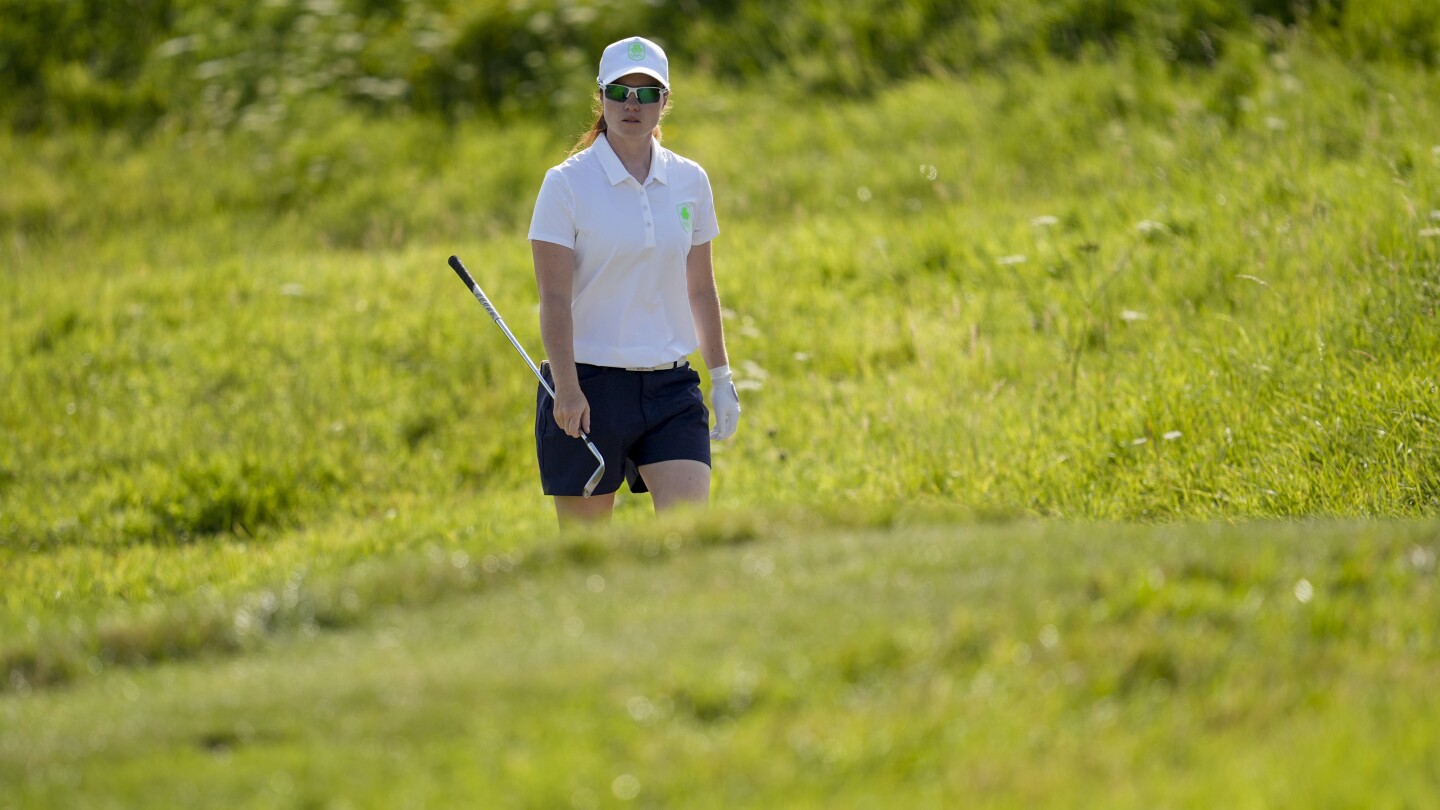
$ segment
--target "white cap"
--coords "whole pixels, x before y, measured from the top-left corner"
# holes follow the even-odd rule
[[[598,80],[601,85],[609,84],[626,75],[641,73],[657,79],[664,87],[669,88],[668,58],[663,50],[653,42],[641,37],[631,37],[613,43],[604,50],[600,62]]]

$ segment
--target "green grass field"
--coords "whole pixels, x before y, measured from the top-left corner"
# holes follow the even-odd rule
[[[1155,527],[1024,525],[814,531],[813,523],[778,523],[697,543],[682,522],[652,532],[604,534],[485,575],[482,561],[438,556],[427,574],[448,582],[469,568],[468,582],[424,609],[382,610],[350,632],[285,634],[242,656],[102,673],[70,689],[0,699],[0,721],[29,733],[0,737],[0,774],[17,806],[592,807],[624,805],[720,807],[1173,806],[1425,806],[1440,786],[1436,627],[1440,527],[1433,522],[1380,525],[1349,522]]]
[[[1194,61],[1123,41],[1058,57],[1022,49],[1003,15],[971,58],[897,76],[811,61],[740,81],[701,71],[678,84],[665,143],[708,168],[723,228],[715,250],[729,346],[745,410],[738,436],[716,450],[713,513],[655,522],[648,498],[622,494],[611,530],[561,537],[536,479],[530,430],[534,379],[444,263],[460,254],[532,354],[540,350],[526,228],[539,180],[585,122],[583,106],[560,99],[550,111],[363,110],[323,91],[255,102],[222,120],[185,108],[151,123],[0,129],[0,799],[0,806],[287,806],[924,805],[1420,806],[1440,788],[1435,605],[1440,534],[1440,100],[1424,7],[1395,2],[1394,32],[1356,11],[1337,29],[1237,27]],[[1393,33],[1411,59],[1370,50]],[[196,91],[197,104],[238,104],[222,91]]]

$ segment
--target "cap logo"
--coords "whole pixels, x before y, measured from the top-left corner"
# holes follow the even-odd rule
[[[633,61],[643,61],[646,56],[644,45],[638,42],[633,42],[629,45],[628,52],[628,57]]]
[[[693,231],[693,223],[694,203],[686,202],[677,205],[681,226],[685,232],[690,233]]]

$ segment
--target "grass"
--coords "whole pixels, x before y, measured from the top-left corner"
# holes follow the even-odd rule
[[[472,597],[442,599],[420,610],[382,610],[344,633],[284,633],[239,658],[102,672],[69,690],[0,698],[0,719],[28,734],[0,736],[0,771],[16,807],[205,803],[232,806],[618,806],[628,800],[640,806],[1072,806],[1079,796],[1116,807],[1351,804],[1420,805],[1437,789],[1434,679],[1440,672],[1435,635],[1437,527],[1433,522],[1074,527],[1043,522],[966,528],[814,529],[814,523],[774,521],[753,533],[707,543],[683,542],[693,524],[586,536],[591,555],[500,573]]]
[[[1119,803],[1406,803],[1432,791],[1433,623],[1440,335],[1440,116],[1431,69],[1343,60],[1302,35],[1264,42],[1237,37],[1209,70],[1176,67],[1139,48],[888,83],[867,97],[812,96],[792,86],[688,81],[666,123],[667,144],[707,166],[722,210],[717,265],[744,416],[737,438],[717,448],[713,521],[654,522],[648,499],[621,495],[613,533],[560,537],[533,477],[530,376],[443,262],[459,253],[533,354],[539,347],[525,229],[537,180],[581,122],[367,117],[319,97],[275,128],[0,134],[0,159],[13,172],[0,200],[0,777],[26,805],[184,801],[148,792],[214,786],[215,803],[467,801],[501,784],[517,803],[605,803],[639,784],[638,802],[865,804],[870,794],[939,805],[969,789],[985,804],[1037,804],[1104,791]],[[637,601],[579,605],[596,575]]]
[[[1210,106],[1230,85],[1207,73],[1160,92],[1144,59],[900,85],[877,101],[820,106],[792,125],[742,115],[748,97],[713,89],[679,105],[669,125],[672,142],[709,166],[727,204],[718,259],[747,424],[720,454],[715,496],[721,505],[936,502],[984,513],[1106,520],[1434,514],[1440,491],[1435,464],[1435,357],[1440,156],[1419,134],[1438,130],[1427,77],[1381,66],[1354,70],[1301,49],[1233,70],[1252,73],[1246,111],[1233,129]],[[394,156],[368,146],[357,121],[342,118],[326,131],[263,147],[242,134],[218,146],[184,138],[85,160],[86,139],[5,142],[8,157],[45,182],[18,186],[6,204],[44,225],[11,231],[3,291],[6,443],[0,456],[0,553],[6,555],[8,615],[49,615],[239,580],[248,587],[311,560],[318,565],[442,539],[447,526],[541,527],[527,428],[531,382],[442,263],[452,251],[467,259],[524,343],[537,351],[533,290],[521,230],[531,197],[524,182],[560,153],[534,126],[439,135],[414,122],[375,125],[400,137]],[[345,167],[299,204],[251,170],[265,155],[304,178],[307,164]],[[139,561],[173,553],[224,573],[156,583]],[[391,510],[419,515],[426,528],[385,541],[365,540]],[[422,517],[470,499],[484,500],[467,521]],[[516,162],[490,159],[514,140]]]

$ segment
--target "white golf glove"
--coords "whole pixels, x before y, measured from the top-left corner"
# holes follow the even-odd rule
[[[714,440],[723,441],[731,437],[736,431],[741,411],[738,395],[734,385],[731,370],[727,364],[710,370],[712,384],[711,403],[716,423],[709,436]]]

